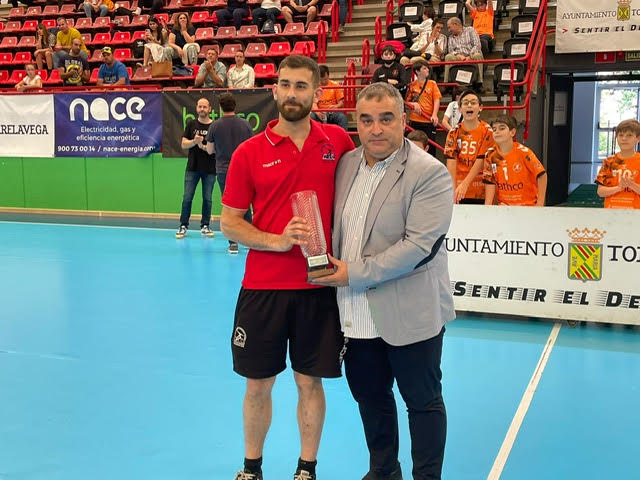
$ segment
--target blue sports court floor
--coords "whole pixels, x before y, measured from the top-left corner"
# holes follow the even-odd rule
[[[226,241],[218,232],[213,239],[201,238],[197,230],[179,242],[170,230],[54,225],[0,222],[0,480],[231,480],[243,460],[241,410],[244,380],[232,373],[229,342],[233,310],[243,270],[245,253],[233,257],[226,253]],[[502,479],[638,479],[640,470],[638,434],[640,430],[640,331],[630,328],[562,325],[530,404],[502,469]],[[542,355],[554,325],[550,322],[462,317],[448,326],[443,357],[444,385],[449,427],[443,479],[487,479]],[[368,465],[360,420],[343,378],[325,382],[328,410],[318,464],[318,480],[360,480]],[[265,480],[290,480],[299,451],[295,414],[296,394],[290,370],[279,377],[274,392],[274,417],[264,456]],[[410,469],[406,415],[401,406],[401,459],[407,480]]]

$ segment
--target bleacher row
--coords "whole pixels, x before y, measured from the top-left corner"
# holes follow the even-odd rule
[[[108,45],[114,47],[114,57],[127,65],[132,81],[147,82],[151,80],[151,67],[135,66],[143,59],[134,57],[130,47],[135,40],[143,39],[150,15],[146,14],[136,15],[131,18],[124,16],[87,18],[83,12],[78,12],[76,4],[63,4],[59,9],[57,5],[50,5],[12,8],[7,23],[0,22],[0,88],[16,84],[25,76],[24,65],[34,61],[33,53],[36,48],[36,30],[39,23],[43,23],[48,29],[56,27],[56,19],[61,16],[66,18],[69,26],[78,29],[91,53],[88,62],[97,64],[102,62],[102,47]],[[196,31],[196,42],[201,46],[199,57],[204,58],[208,49],[215,48],[219,53],[219,59],[230,67],[237,51],[244,51],[246,58],[253,63],[257,85],[275,79],[278,61],[291,54],[314,56],[321,22],[328,28],[326,20],[312,21],[306,29],[303,22],[285,23],[281,14],[274,34],[261,34],[249,15],[239,30],[232,26],[218,27],[215,10],[226,7],[226,0],[202,0],[199,4],[184,6],[182,0],[172,0],[165,8],[168,12],[154,15],[171,29],[174,17],[180,12],[188,11]],[[38,70],[45,86],[54,86],[62,84],[58,71]],[[153,82],[183,81],[195,78],[199,67],[192,64],[193,76],[153,78]],[[131,10],[136,10],[137,2],[123,1],[118,5]],[[322,7],[321,17],[328,17],[331,13],[331,4]],[[98,68],[93,68],[90,83],[95,83]],[[259,6],[260,0],[248,0],[248,5]],[[281,4],[286,5],[289,0],[283,0]],[[202,10],[203,6],[211,10]]]

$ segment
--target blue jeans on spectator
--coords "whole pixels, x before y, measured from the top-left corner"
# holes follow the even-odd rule
[[[199,181],[201,180],[202,184],[202,211],[201,226],[209,225],[210,221],[212,205],[212,191],[215,183],[216,175],[192,171],[185,171],[184,190],[180,220],[180,225],[184,225],[188,227],[191,214],[192,201]]]
[[[338,0],[339,10],[339,23],[340,27],[345,25],[348,12],[348,4],[347,0]]]
[[[275,8],[271,8],[265,9],[261,7],[254,9],[252,13],[253,17],[253,22],[261,29],[264,22],[269,18],[275,25],[276,19],[281,13],[279,9]]]
[[[220,188],[221,194],[221,195],[224,194],[227,172],[226,172],[217,173],[217,180]],[[251,223],[252,221],[252,217],[251,210],[250,208],[244,213],[244,218],[247,222]],[[230,245],[232,243],[237,243],[235,242],[229,241]]]
[[[102,17],[108,15],[109,9],[107,5],[100,5],[98,12],[94,11],[90,3],[84,3],[83,8],[87,18],[93,18],[97,16]]]
[[[226,8],[224,9],[220,9],[216,11],[219,26],[229,26],[232,19],[236,30],[239,30],[243,23],[243,19],[249,16],[250,12],[248,8],[237,8],[233,10]]]
[[[326,116],[326,121],[324,123],[337,125],[341,127],[346,131],[348,128],[348,123],[347,118],[345,114],[341,112],[324,112]],[[315,112],[312,112],[310,116],[314,120],[321,121]]]

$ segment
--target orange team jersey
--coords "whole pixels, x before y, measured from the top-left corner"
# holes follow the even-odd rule
[[[488,150],[484,163],[483,181],[488,184],[494,184],[496,188],[497,199],[499,204],[509,205],[532,206],[536,205],[538,198],[538,190],[537,181],[538,177],[545,173],[544,167],[532,151],[524,145],[514,142],[512,151],[506,154],[501,153],[497,146]]]
[[[636,153],[630,158],[622,159],[619,153],[606,159],[603,163],[596,178],[595,183],[607,187],[618,186],[621,177],[626,177],[630,178],[636,183],[640,183],[640,153]],[[622,191],[604,198],[604,208],[631,208],[640,209],[640,195],[628,188]]]
[[[431,80],[428,80],[423,92],[422,89],[424,82],[417,80],[409,84],[406,99],[408,102],[416,102],[415,97],[419,96],[418,102],[421,108],[421,114],[418,114],[412,109],[409,119],[410,121],[423,122],[430,122],[434,107],[434,102],[442,97],[442,95],[435,81]]]
[[[317,101],[318,108],[324,109],[333,107],[343,100],[344,94],[342,89],[338,88],[332,88],[328,89],[323,89],[322,93],[322,97]],[[334,81],[329,80],[328,86],[339,86],[340,84]]]
[[[494,35],[493,29],[494,27],[494,11],[490,5],[488,5],[486,10],[482,12],[476,10],[471,13],[471,17],[473,20],[473,27],[476,31],[478,35],[484,35],[482,34],[490,35],[493,39]]]
[[[448,133],[444,151],[445,158],[456,159],[456,188],[464,180],[478,158],[483,160],[489,148],[494,147],[494,142],[492,132],[490,125],[486,122],[479,120],[479,126],[471,131],[464,130],[463,121],[457,125]],[[473,180],[466,193],[465,198],[470,199],[484,199],[485,190],[481,171]]]

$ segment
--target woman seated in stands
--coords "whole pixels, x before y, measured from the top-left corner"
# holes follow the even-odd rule
[[[173,49],[173,59],[180,59],[184,65],[196,65],[200,48],[195,39],[195,30],[186,12],[182,12],[174,15],[174,25],[173,29],[169,35],[168,45]]]
[[[227,86],[230,88],[253,88],[255,84],[255,76],[254,69],[245,62],[245,54],[240,50],[235,53],[235,65],[230,68],[227,73]]]
[[[36,35],[36,48],[34,55],[37,66],[38,69],[42,69],[45,61],[48,69],[51,70],[53,66],[52,56],[53,48],[56,44],[56,37],[53,33],[49,33],[47,27],[42,23],[40,23],[37,28]]]
[[[421,58],[431,62],[438,62],[443,61],[446,50],[447,40],[446,36],[442,32],[444,26],[444,22],[442,18],[437,18],[433,23],[431,30],[426,33],[421,33],[416,39],[411,47],[403,52],[400,63],[404,65],[412,64],[416,61]]]
[[[85,13],[87,18],[91,18],[108,16],[112,17],[117,16],[127,16],[132,17],[141,13],[141,9],[138,7],[133,11],[120,6],[118,3],[114,4],[112,0],[86,0],[81,6]]]
[[[156,17],[150,17],[148,23],[148,27],[145,31],[144,61],[143,65],[147,66],[152,62],[161,62],[171,60],[173,56],[173,48],[168,45],[169,33],[166,28],[162,25]]]
[[[22,92],[33,89],[38,89],[42,88],[42,80],[39,74],[36,73],[35,65],[32,63],[25,65],[26,75],[19,83],[15,85],[15,89],[20,92]]]

